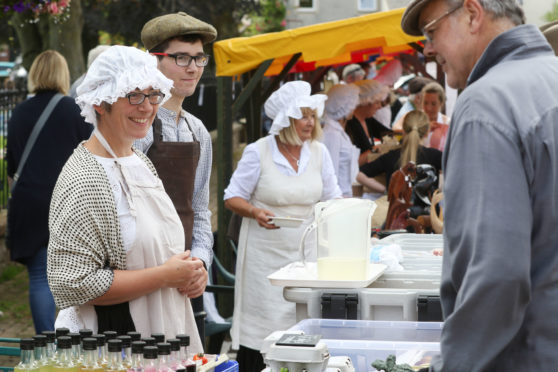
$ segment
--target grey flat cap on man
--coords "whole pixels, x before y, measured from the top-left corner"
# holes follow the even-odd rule
[[[217,30],[211,25],[195,18],[183,12],[178,12],[157,17],[147,22],[144,26],[141,32],[141,39],[146,49],[150,50],[161,43],[175,36],[188,35],[200,35],[204,45],[215,40],[217,36]]]
[[[410,35],[417,36],[422,36],[422,31],[418,24],[420,15],[422,10],[431,0],[413,0],[407,7],[402,17],[401,24],[402,28],[404,32]]]

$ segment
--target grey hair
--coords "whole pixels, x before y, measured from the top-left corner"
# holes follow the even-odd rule
[[[478,0],[481,5],[485,11],[492,14],[494,18],[507,18],[513,22],[516,26],[519,25],[525,24],[526,21],[524,12],[521,6],[517,0]],[[463,4],[463,0],[446,0],[450,7],[455,7]]]
[[[89,51],[88,53],[87,68],[89,68],[93,62],[101,53],[110,48],[110,45],[99,45]]]
[[[383,100],[389,91],[386,86],[382,84],[375,80],[368,79],[366,80],[362,80],[352,83],[359,88],[359,96],[360,104],[366,103],[375,100]]]

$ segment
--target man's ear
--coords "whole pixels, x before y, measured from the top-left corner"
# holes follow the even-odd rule
[[[480,32],[481,27],[485,17],[486,13],[484,9],[478,0],[465,0],[463,6],[468,18],[468,22],[471,34],[474,34]]]

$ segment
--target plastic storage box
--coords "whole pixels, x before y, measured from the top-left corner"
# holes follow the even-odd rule
[[[287,286],[283,291],[283,296],[287,301],[296,303],[296,320],[300,321],[310,318],[332,318],[393,321],[419,321],[419,298],[426,297],[439,297],[439,288],[433,288],[422,289],[418,288],[377,288],[343,289],[297,288]],[[337,295],[337,304],[329,305],[334,308],[345,307],[347,311],[346,316],[333,316],[323,313],[325,309],[322,305],[324,295]],[[356,312],[356,316],[351,317],[350,306],[346,303],[338,303],[341,294],[346,294],[347,301],[351,301],[354,294],[358,299],[354,305]],[[441,317],[432,320],[441,321]]]
[[[332,356],[350,356],[356,371],[376,371],[370,364],[379,358],[385,360],[390,354],[396,355],[398,363],[408,363],[414,366],[420,366],[430,362],[431,357],[439,353],[439,342],[443,323],[433,322],[396,322],[353,320],[315,319],[306,319],[293,326],[289,331],[302,331],[306,334],[320,334]]]
[[[239,371],[239,367],[237,362],[233,360],[229,360],[215,367],[214,372],[235,372]]]

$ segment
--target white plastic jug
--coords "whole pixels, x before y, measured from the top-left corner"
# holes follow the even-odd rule
[[[303,244],[305,237],[311,230],[316,229],[317,241],[317,258],[318,280],[364,280],[368,277],[369,259],[369,252],[372,216],[376,207],[375,203],[367,199],[345,198],[317,203],[314,209],[314,222],[308,227],[303,235],[300,245],[302,255],[304,256]]]

